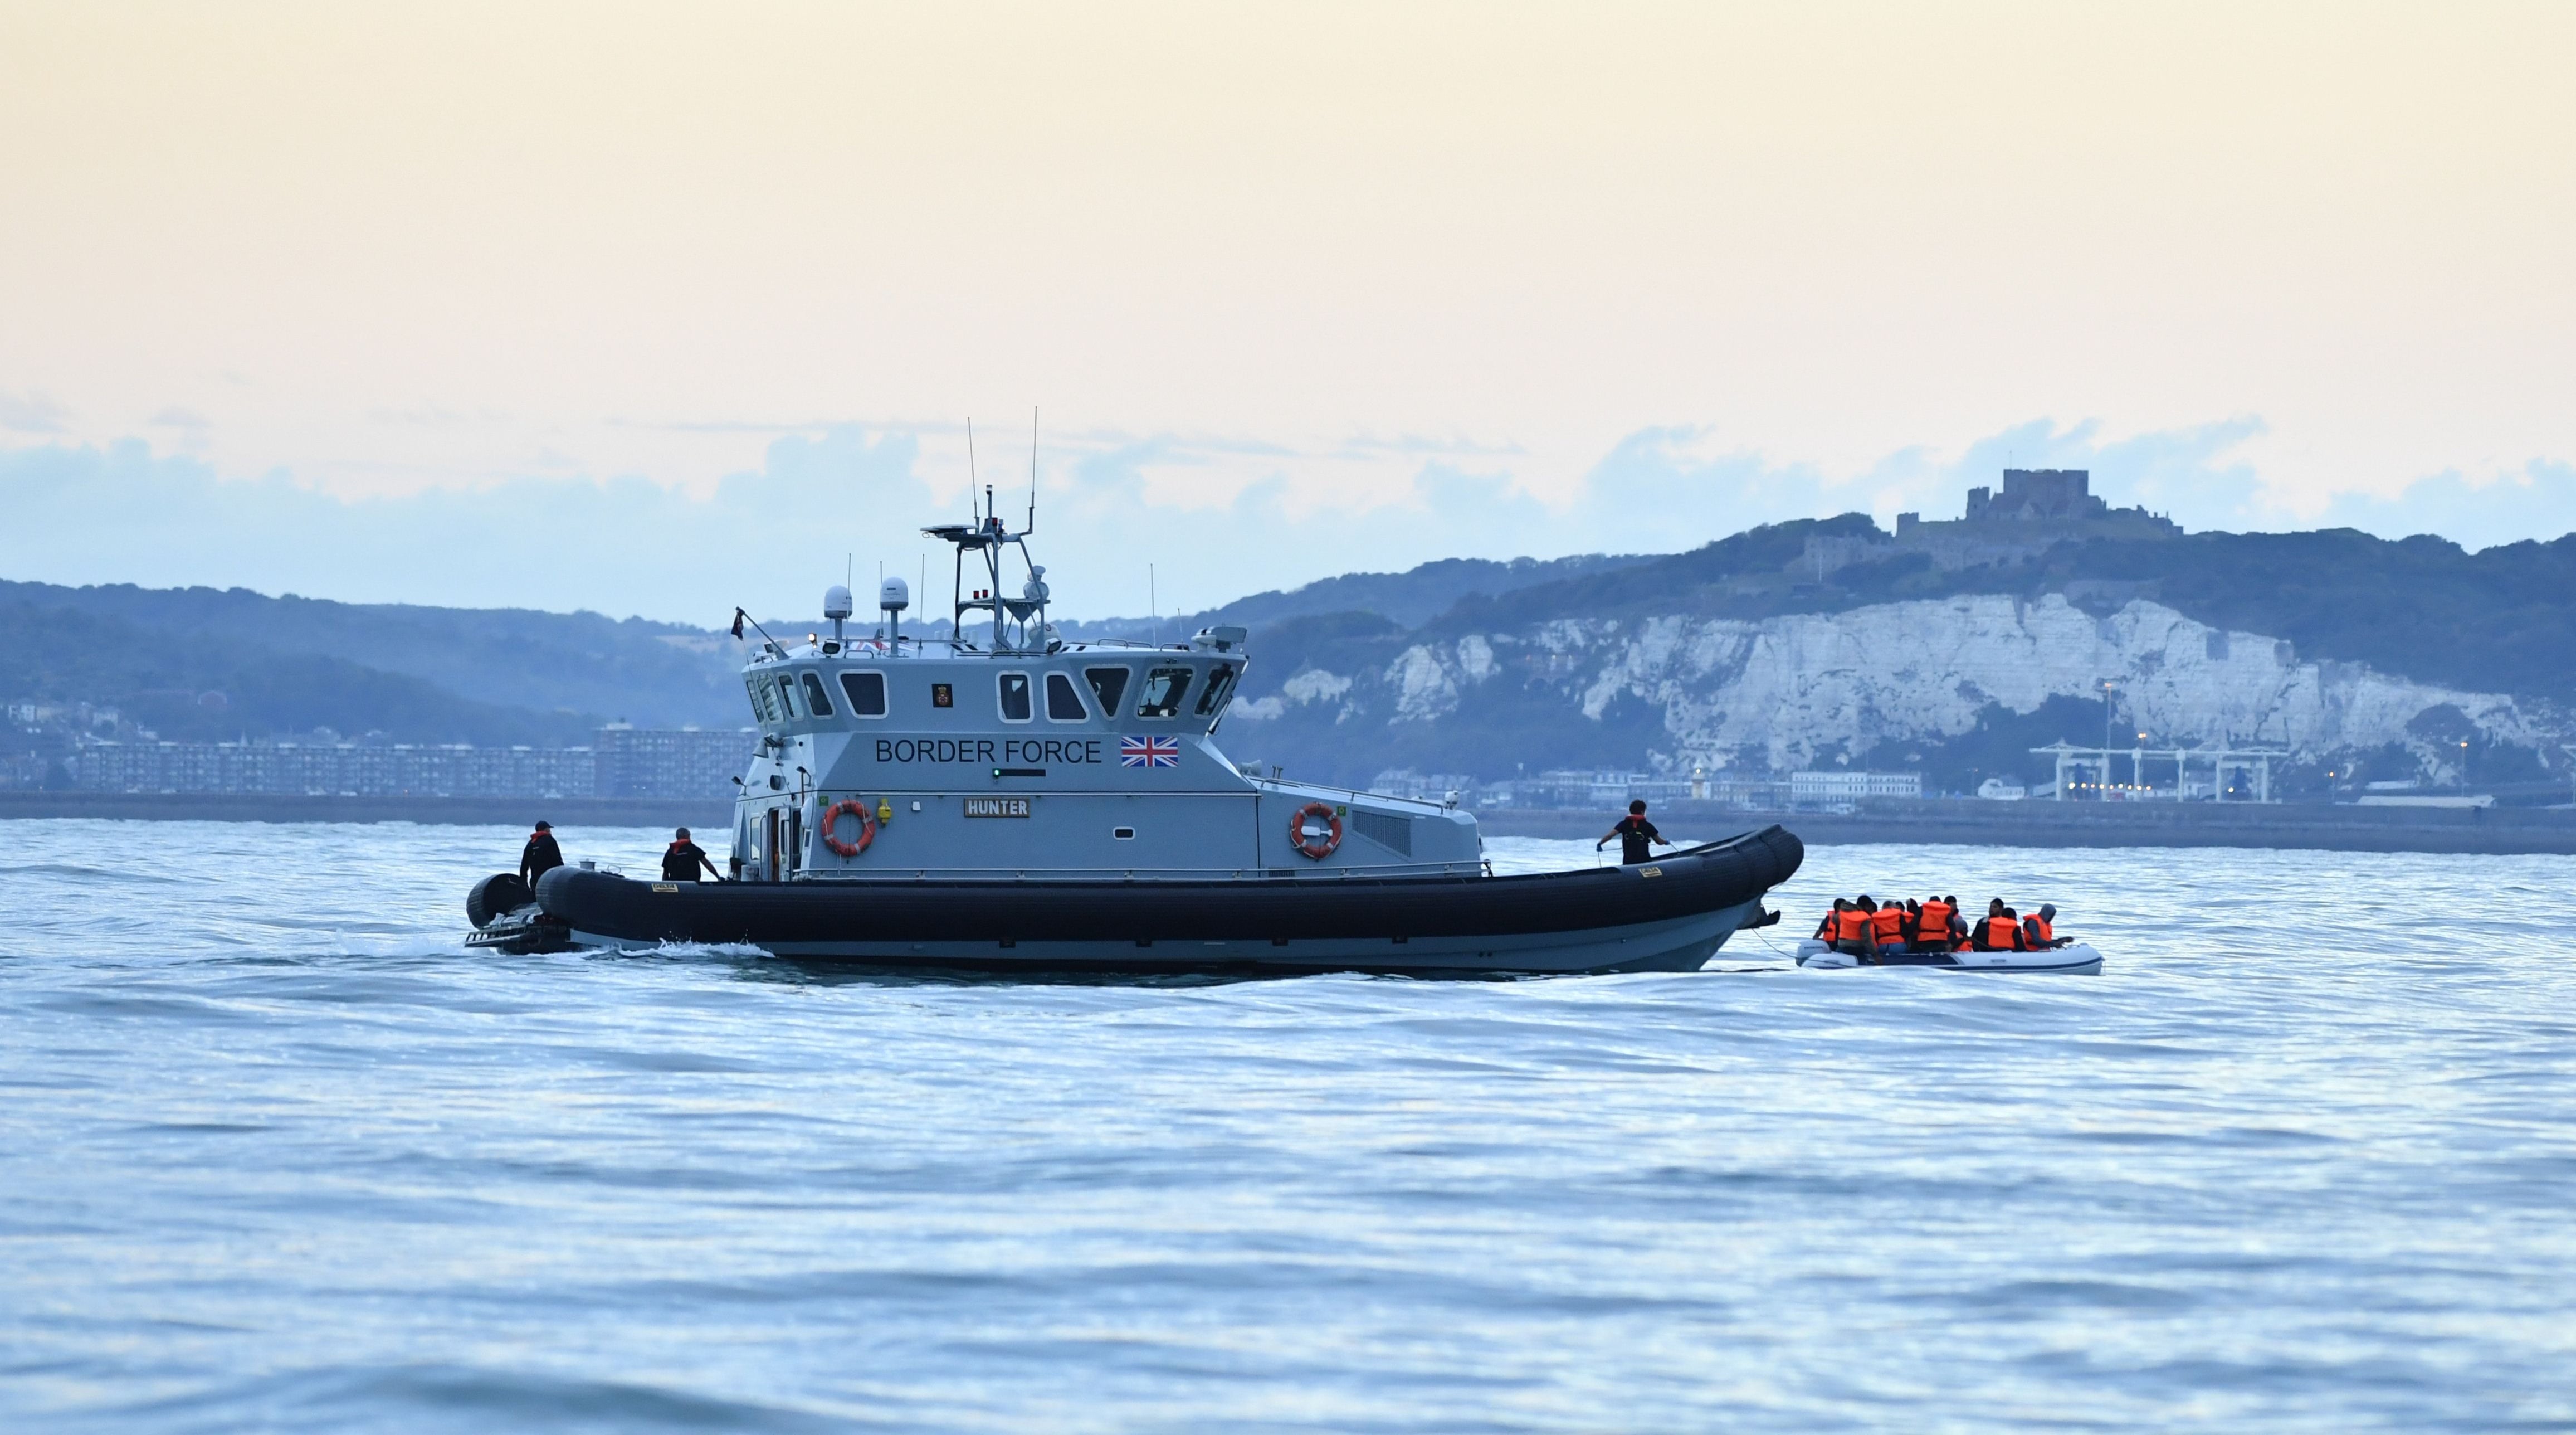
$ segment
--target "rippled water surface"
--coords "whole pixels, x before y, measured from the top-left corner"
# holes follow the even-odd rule
[[[460,898],[471,878],[516,860],[518,830],[63,822],[0,822],[12,863],[0,871],[0,1423],[19,1429],[1689,1429],[2576,1429],[2576,1114],[2566,858],[1892,847],[1819,849],[1780,899],[1792,921],[1729,945],[1709,973],[1455,984],[1360,978],[1149,986],[852,981],[730,951],[516,958],[465,953]],[[1772,948],[1839,890],[2054,900],[2111,962],[2099,978],[1791,971]],[[566,831],[570,853],[646,868],[658,833]],[[1591,864],[1590,844],[1496,840],[1506,869]]]

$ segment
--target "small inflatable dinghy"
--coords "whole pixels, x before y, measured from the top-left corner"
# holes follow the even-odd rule
[[[1792,953],[1799,966],[1818,969],[1849,969],[1868,965],[1929,967],[1942,970],[2006,974],[2027,973],[2100,974],[2104,960],[2098,951],[2086,943],[2036,951],[1959,951],[1947,953],[1910,953],[1867,963],[1847,953],[1834,951],[1823,941],[1811,938],[1800,941]]]

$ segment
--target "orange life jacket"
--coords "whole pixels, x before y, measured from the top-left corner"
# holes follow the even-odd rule
[[[1892,904],[1880,908],[1872,917],[1873,939],[1881,945],[1903,942],[1904,938],[1905,913],[1902,908]]]
[[[1998,915],[1985,918],[1980,925],[1976,946],[1982,951],[2027,950],[2019,923],[2011,917]]]
[[[1869,941],[1873,929],[1872,914],[1853,907],[1836,914],[1834,941]]]
[[[1953,908],[1945,902],[1936,899],[1922,903],[1917,940],[1925,944],[1949,945],[1953,940],[1951,923],[1955,914]]]
[[[2047,919],[2034,915],[2024,920],[2025,929],[2034,947],[2045,948],[2053,942],[2053,926]]]

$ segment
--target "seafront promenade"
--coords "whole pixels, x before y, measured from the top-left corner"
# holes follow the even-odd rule
[[[2576,810],[2560,808],[2427,809],[2315,804],[2110,803],[1992,802],[1936,799],[1863,803],[1855,813],[1762,813],[1705,803],[1656,804],[1651,815],[1663,831],[1677,838],[1710,839],[1776,820],[1814,846],[1886,843],[2053,847],[2227,847],[2484,854],[2576,854]],[[1596,837],[1608,829],[1616,813],[1501,809],[1476,814],[1488,836]]]
[[[49,818],[282,823],[331,822],[525,826],[541,818],[561,827],[693,826],[723,833],[731,823],[731,804],[721,799],[468,797],[344,795],[318,796],[197,793],[116,793],[70,790],[38,792],[0,792],[0,820]]]
[[[1870,803],[1853,813],[1761,812],[1707,803],[1656,804],[1652,816],[1672,836],[1706,840],[1778,821],[1817,846],[1886,843],[2056,847],[2226,847],[2447,853],[2576,854],[2576,808],[2419,809],[2316,804],[2020,803],[1925,800]],[[456,825],[523,825],[541,817],[564,827],[691,827],[722,832],[730,826],[730,805],[720,800],[100,793],[0,791],[0,820],[50,818],[259,822],[404,822]],[[1488,836],[1595,837],[1619,814],[1586,810],[1488,809],[1475,814]]]

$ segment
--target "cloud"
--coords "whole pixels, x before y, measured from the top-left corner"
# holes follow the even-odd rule
[[[2474,549],[2532,538],[2549,539],[2576,530],[2576,464],[2535,459],[2518,471],[2478,483],[2455,471],[2425,477],[2390,498],[2358,494],[2339,495],[2328,507],[2319,526],[2346,526],[2393,538],[2433,532]]]
[[[0,389],[0,428],[23,433],[48,434],[64,432],[67,410],[37,390],[16,393]]]
[[[934,612],[945,600],[945,548],[918,534],[922,524],[965,518],[962,449],[944,429],[843,426],[778,436],[758,463],[697,494],[632,477],[568,477],[540,470],[485,487],[348,501],[276,473],[240,480],[140,442],[0,451],[0,576],[72,583],[241,586],[346,599],[597,610],[714,625],[738,603],[764,616],[807,615],[845,570],[934,575],[916,603]],[[2033,420],[1949,454],[1908,447],[1844,476],[1737,447],[1709,428],[1654,427],[1621,438],[1566,495],[1535,495],[1508,454],[1440,440],[1358,443],[1310,451],[1189,436],[1078,435],[1048,440],[1040,477],[1037,549],[1067,617],[1143,614],[1151,595],[1168,614],[1350,571],[1400,569],[1437,558],[1680,551],[1756,524],[1861,509],[1889,522],[1900,508],[1953,517],[1968,485],[1993,482],[2004,464],[2091,468],[2096,491],[2118,504],[2145,502],[2194,528],[2280,526],[2281,516],[2239,448],[2264,431],[2260,419],[2106,439],[2096,424]],[[2340,499],[2328,520],[2391,535],[2432,530],[2474,546],[2576,529],[2576,469],[2541,462],[2485,486],[2440,474],[2391,499]],[[997,502],[1015,522],[1027,490],[997,481]]]

